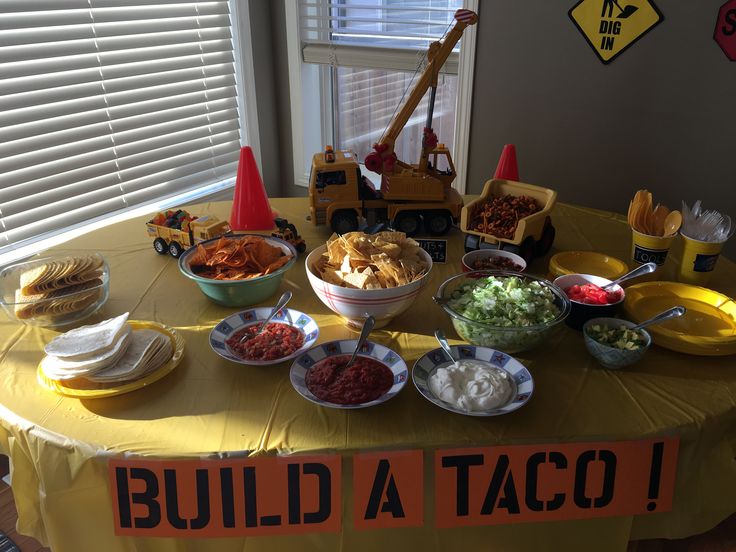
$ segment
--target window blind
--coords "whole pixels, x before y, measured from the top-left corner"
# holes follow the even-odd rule
[[[127,208],[218,182],[236,174],[240,137],[230,18],[227,0],[200,2],[181,0],[0,0],[0,241],[0,251],[43,234]]]
[[[430,43],[440,39],[454,22],[454,12],[462,7],[462,0],[299,0],[300,34],[302,45],[302,57],[304,62],[342,66],[414,71]],[[457,74],[459,44],[442,67],[442,72]]]

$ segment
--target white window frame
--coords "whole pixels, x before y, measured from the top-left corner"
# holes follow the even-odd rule
[[[304,145],[305,121],[302,107],[306,92],[302,78],[302,60],[299,17],[299,9],[297,0],[283,0],[285,9],[289,82],[294,183],[299,186],[308,187],[309,179],[308,161],[315,152],[306,152]],[[452,186],[462,194],[466,193],[467,185],[467,167],[469,147],[469,132],[471,119],[477,24],[467,28],[463,34],[458,63],[458,77],[453,156],[457,176]],[[322,113],[321,145],[325,146],[324,137],[329,135],[326,131],[332,128],[332,110],[324,107],[330,105],[331,98],[325,98],[325,79],[322,79],[320,98],[314,98],[316,106],[319,102]],[[463,8],[478,12],[480,0],[463,0]]]
[[[253,48],[249,8],[250,0],[229,0],[233,40],[234,62],[240,126],[241,145],[251,145],[257,162],[261,167],[261,153],[254,81]],[[235,187],[235,177],[160,200],[142,204],[113,215],[106,215],[68,227],[51,234],[46,238],[16,247],[10,249],[0,255],[0,267],[21,260],[95,230],[130,219],[195,201],[199,199]]]
[[[238,92],[238,105],[241,128],[241,146],[249,145],[253,151],[258,166],[262,167],[260,136],[255,83],[254,52],[252,41],[252,30],[250,16],[250,6],[251,0],[229,0],[233,33],[236,85]]]

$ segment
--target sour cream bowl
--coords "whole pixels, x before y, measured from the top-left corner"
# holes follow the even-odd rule
[[[461,363],[468,360],[487,365],[489,369],[501,371],[507,374],[512,393],[504,404],[486,409],[471,410],[462,408],[450,402],[443,400],[433,391],[432,378],[438,371],[453,365],[442,349],[438,348],[428,352],[418,359],[412,370],[412,379],[415,386],[422,396],[434,404],[448,411],[469,416],[486,417],[502,415],[515,411],[529,401],[534,389],[534,384],[532,376],[525,366],[508,354],[491,348],[468,345],[450,346],[453,354]]]

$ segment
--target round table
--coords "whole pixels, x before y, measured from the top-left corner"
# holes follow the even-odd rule
[[[736,368],[732,357],[693,357],[654,346],[640,364],[622,371],[601,370],[585,349],[581,334],[566,327],[542,348],[516,355],[530,370],[537,386],[532,400],[517,412],[498,418],[474,418],[451,414],[429,403],[409,384],[395,399],[377,407],[359,411],[328,410],[306,401],[295,392],[289,381],[289,363],[270,367],[247,367],[225,361],[210,349],[207,336],[216,323],[238,310],[215,305],[179,272],[175,259],[155,254],[141,217],[98,230],[55,248],[53,252],[100,251],[111,269],[110,300],[87,324],[129,311],[131,319],[155,321],[174,327],[187,341],[182,365],[164,379],[133,393],[100,400],[65,398],[42,389],[36,381],[36,368],[54,331],[17,324],[1,314],[0,415],[0,451],[12,458],[12,483],[19,514],[18,529],[60,552],[75,550],[127,551],[132,550],[367,550],[379,547],[442,550],[489,545],[498,550],[624,550],[629,539],[679,538],[706,531],[736,510]],[[342,531],[308,535],[177,541],[169,538],[114,537],[107,458],[124,455],[158,458],[192,458],[244,454],[336,453],[348,456],[362,450],[423,449],[540,443],[631,440],[676,435],[681,439],[672,511],[650,515],[453,529],[434,529],[427,490],[424,527],[357,532],[352,528],[349,493],[344,493]],[[443,280],[459,271],[464,236],[455,228],[448,236],[448,263],[434,265],[430,279],[413,307],[371,338],[398,351],[410,367],[425,351],[435,348],[433,329],[440,327],[459,344],[447,316],[429,299]],[[576,249],[597,250],[629,261],[630,231],[623,216],[559,203],[552,216],[558,235],[552,252]],[[316,298],[306,278],[303,257],[285,276],[280,288],[295,291],[291,306],[313,316],[321,328],[319,342],[357,336]],[[311,250],[329,238],[329,229],[306,222],[306,198],[272,199],[273,208],[296,225]],[[721,258],[710,287],[731,296],[736,292],[736,264]],[[189,212],[228,218],[231,203],[193,205]],[[545,275],[549,256],[532,261],[528,272]],[[432,454],[425,454],[425,488],[431,489]],[[672,271],[680,253],[675,246],[665,269]],[[350,470],[343,468],[343,489],[350,488]]]

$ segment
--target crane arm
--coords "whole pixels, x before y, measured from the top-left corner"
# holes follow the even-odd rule
[[[371,156],[378,154],[383,158],[393,155],[394,144],[399,134],[406,124],[430,86],[436,83],[438,73],[467,27],[476,23],[478,17],[476,13],[469,10],[462,9],[455,12],[455,24],[445,37],[444,41],[432,43],[429,48],[428,63],[421,76],[409,94],[404,105],[400,109],[391,122],[380,141],[374,147],[377,151],[368,155]],[[371,164],[366,157],[366,167]]]

